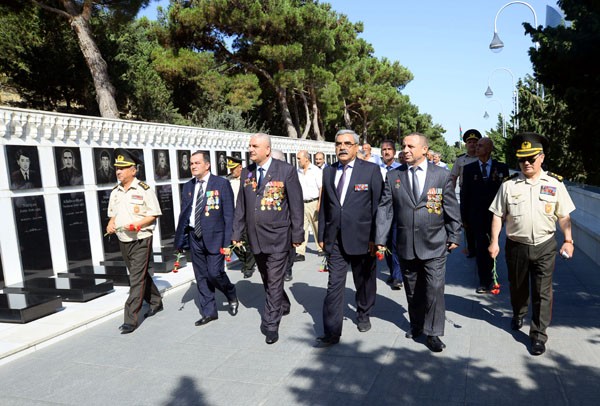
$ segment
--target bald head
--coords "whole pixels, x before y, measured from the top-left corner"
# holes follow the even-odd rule
[[[493,141],[487,137],[483,137],[477,141],[476,150],[476,155],[481,162],[487,162],[489,159],[493,150]]]

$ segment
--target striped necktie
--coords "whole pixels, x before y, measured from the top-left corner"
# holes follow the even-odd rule
[[[195,210],[195,222],[194,233],[196,237],[201,238],[202,233],[201,226],[201,218],[203,207],[204,195],[203,186],[204,180],[200,180],[199,183],[198,194],[197,194]]]

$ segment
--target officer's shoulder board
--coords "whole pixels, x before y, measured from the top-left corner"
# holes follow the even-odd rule
[[[456,157],[458,158],[462,157],[466,155],[466,151],[465,153],[460,154]]]
[[[142,181],[139,182],[140,187],[141,187],[145,190],[151,189],[150,188],[150,186],[144,182]]]
[[[563,182],[563,176],[548,171],[547,174],[552,177],[556,179],[560,182]]]
[[[117,189],[119,185],[119,183],[118,183],[111,189],[113,190]]]
[[[519,172],[516,172],[511,175],[505,178],[503,182],[505,182],[509,180],[513,179],[519,176]]]

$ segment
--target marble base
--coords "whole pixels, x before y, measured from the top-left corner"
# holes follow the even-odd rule
[[[50,277],[48,278],[34,278],[12,285],[7,286],[2,290],[6,293],[11,293],[51,295],[58,295],[63,301],[82,302],[86,302],[114,291],[113,281],[103,279],[93,279],[74,277]]]
[[[81,278],[92,279],[96,279],[98,278],[111,280],[115,286],[129,286],[129,277],[127,269],[125,266],[96,266],[89,265],[85,266],[82,266],[69,269],[66,274],[62,273],[58,275],[61,277],[69,277],[67,273]]]
[[[0,322],[9,323],[19,323],[23,324],[46,316],[58,312],[62,307],[62,299],[58,296],[50,296],[33,294],[11,293],[4,293],[0,295]]]

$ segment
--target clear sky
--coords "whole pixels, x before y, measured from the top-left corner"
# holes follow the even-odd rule
[[[495,127],[498,114],[504,114],[507,118],[507,127],[512,126],[509,117],[513,110],[513,84],[533,71],[527,50],[534,45],[529,36],[525,35],[522,23],[527,22],[534,25],[534,15],[528,5],[535,11],[538,25],[546,25],[546,5],[557,7],[554,0],[530,0],[526,2],[498,0],[330,0],[334,11],[347,15],[352,22],[364,22],[364,31],[360,36],[373,45],[376,57],[385,57],[406,67],[413,73],[414,78],[403,91],[419,109],[420,113],[430,114],[434,123],[439,124],[446,130],[445,137],[449,145],[459,140],[459,127],[463,132],[470,128],[476,128],[483,133]],[[495,54],[488,48],[494,33],[494,19],[498,11],[507,3],[513,3],[502,10],[497,21],[497,31],[505,46],[501,52]],[[152,4],[140,14],[155,19],[157,5],[168,6],[169,0],[161,0]],[[484,95],[489,82],[494,95],[491,99]],[[490,114],[488,119],[483,118],[486,111]]]

